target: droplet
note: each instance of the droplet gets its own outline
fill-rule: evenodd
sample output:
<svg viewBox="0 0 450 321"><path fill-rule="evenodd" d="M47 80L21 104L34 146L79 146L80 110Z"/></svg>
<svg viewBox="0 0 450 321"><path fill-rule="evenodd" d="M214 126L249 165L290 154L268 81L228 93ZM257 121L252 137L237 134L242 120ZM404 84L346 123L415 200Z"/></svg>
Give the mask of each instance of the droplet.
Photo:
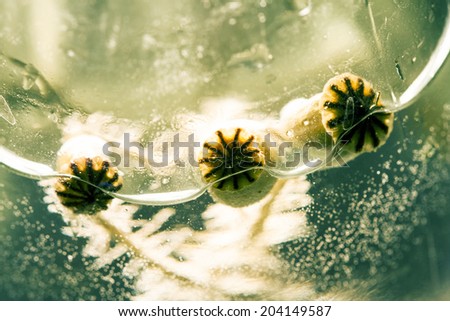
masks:
<svg viewBox="0 0 450 321"><path fill-rule="evenodd" d="M48 119L54 123L57 123L59 119L58 116L54 113L52 113L48 115Z"/></svg>
<svg viewBox="0 0 450 321"><path fill-rule="evenodd" d="M187 58L189 55L189 53L187 49L182 49L181 52L181 56L185 58Z"/></svg>
<svg viewBox="0 0 450 321"><path fill-rule="evenodd" d="M227 3L227 7L230 11L234 11L240 8L241 8L242 4L240 2L236 1L232 1L232 2Z"/></svg>
<svg viewBox="0 0 450 321"><path fill-rule="evenodd" d="M258 12L258 19L260 23L265 23L266 21L266 17L264 13L260 12L259 14Z"/></svg>

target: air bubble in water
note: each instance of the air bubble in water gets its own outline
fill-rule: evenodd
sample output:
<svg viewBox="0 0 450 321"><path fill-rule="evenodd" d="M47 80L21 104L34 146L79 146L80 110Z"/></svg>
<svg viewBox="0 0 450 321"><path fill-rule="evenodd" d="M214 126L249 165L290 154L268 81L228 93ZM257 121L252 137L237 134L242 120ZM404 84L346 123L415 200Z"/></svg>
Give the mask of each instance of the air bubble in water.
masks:
<svg viewBox="0 0 450 321"><path fill-rule="evenodd" d="M264 23L266 22L266 18L265 14L261 12L262 13L258 13L258 19L260 23Z"/></svg>

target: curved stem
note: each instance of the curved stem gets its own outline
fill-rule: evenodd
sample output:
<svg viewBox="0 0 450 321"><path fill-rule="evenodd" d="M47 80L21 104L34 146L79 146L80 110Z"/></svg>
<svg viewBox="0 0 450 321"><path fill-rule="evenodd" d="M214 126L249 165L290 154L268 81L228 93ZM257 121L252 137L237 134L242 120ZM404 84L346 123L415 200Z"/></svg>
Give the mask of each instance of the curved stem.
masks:
<svg viewBox="0 0 450 321"><path fill-rule="evenodd" d="M270 197L266 203L261 207L260 215L258 219L253 226L250 235L250 240L254 240L260 235L263 230L264 225L267 219L270 214L270 209L276 198L279 193L286 184L286 179L279 179L275 184L270 193Z"/></svg>

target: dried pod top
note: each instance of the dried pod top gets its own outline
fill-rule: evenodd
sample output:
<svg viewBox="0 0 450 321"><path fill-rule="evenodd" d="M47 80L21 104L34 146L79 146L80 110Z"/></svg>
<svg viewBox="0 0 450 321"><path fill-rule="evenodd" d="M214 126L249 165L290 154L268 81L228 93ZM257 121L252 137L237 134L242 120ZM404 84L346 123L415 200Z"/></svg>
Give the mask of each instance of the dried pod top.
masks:
<svg viewBox="0 0 450 321"><path fill-rule="evenodd" d="M118 169L112 166L108 161L104 160L100 157L89 158L83 157L71 161L60 169L61 173L75 176L81 179L64 177L59 179L55 185L56 192L63 205L80 209L94 208L99 209L105 209L112 197L98 188L108 191L115 192L121 189L123 183L123 179L119 174Z"/></svg>
<svg viewBox="0 0 450 321"><path fill-rule="evenodd" d="M393 128L393 113L386 112L384 107L380 99L380 94L374 91L371 84L362 78L350 73L345 73L330 79L326 84L323 90L321 101L322 111L322 122L325 129L333 139L334 143L339 142L343 144L354 153L369 152L384 144Z"/></svg>
<svg viewBox="0 0 450 321"><path fill-rule="evenodd" d="M208 183L219 181L212 186L221 190L238 190L252 183L259 178L263 170L260 167L264 166L265 160L261 147L260 141L258 137L249 133L242 128L238 128L217 130L213 136L206 140L203 146L203 151L199 157L199 165L203 179ZM231 176L222 180L219 180L230 175Z"/></svg>

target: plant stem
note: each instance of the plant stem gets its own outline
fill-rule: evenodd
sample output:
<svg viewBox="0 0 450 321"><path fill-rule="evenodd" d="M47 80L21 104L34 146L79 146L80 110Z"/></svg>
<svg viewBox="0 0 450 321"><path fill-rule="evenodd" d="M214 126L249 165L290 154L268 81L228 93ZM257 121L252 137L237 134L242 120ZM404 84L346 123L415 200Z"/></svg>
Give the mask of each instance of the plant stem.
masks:
<svg viewBox="0 0 450 321"><path fill-rule="evenodd" d="M286 179L279 179L275 184L269 194L270 198L266 202L261 208L260 215L258 219L253 226L250 235L250 240L255 240L258 236L263 231L264 225L266 220L270 214L270 209L280 191L284 187L286 183Z"/></svg>

